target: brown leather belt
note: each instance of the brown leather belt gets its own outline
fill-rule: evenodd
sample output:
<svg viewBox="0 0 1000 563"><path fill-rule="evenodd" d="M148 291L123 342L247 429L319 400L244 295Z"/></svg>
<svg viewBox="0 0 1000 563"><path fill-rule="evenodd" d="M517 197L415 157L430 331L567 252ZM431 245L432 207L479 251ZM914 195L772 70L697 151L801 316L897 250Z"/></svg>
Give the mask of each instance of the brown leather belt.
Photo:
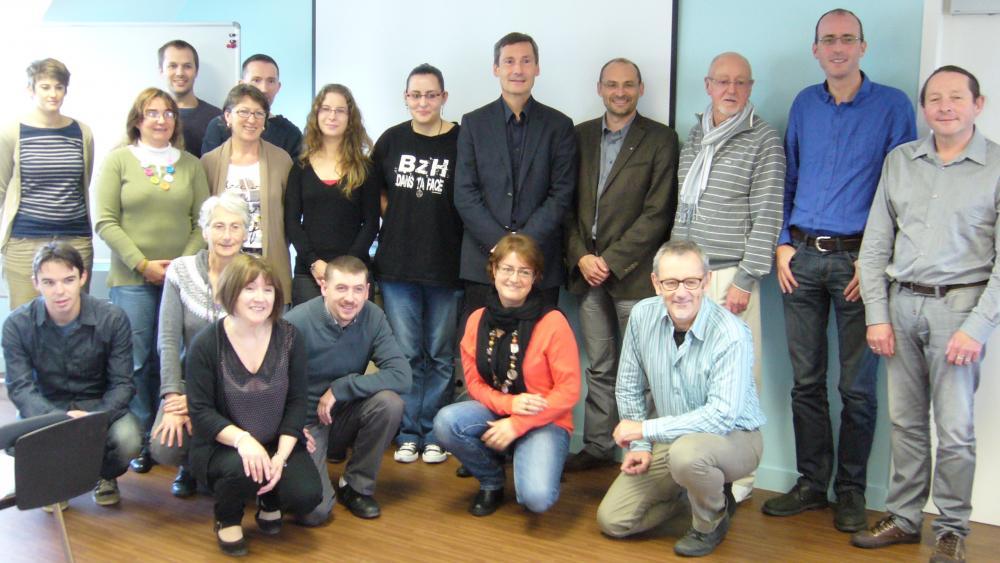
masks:
<svg viewBox="0 0 1000 563"><path fill-rule="evenodd" d="M795 242L805 242L806 245L814 248L819 251L824 253L838 251L857 251L861 248L862 235L840 236L812 236L793 226L791 230L792 237Z"/></svg>
<svg viewBox="0 0 1000 563"><path fill-rule="evenodd" d="M907 282L899 282L900 286L918 295L930 296L939 298L944 296L950 291L958 289L983 286L987 285L988 280L981 280L983 281L969 283L938 286L930 286Z"/></svg>

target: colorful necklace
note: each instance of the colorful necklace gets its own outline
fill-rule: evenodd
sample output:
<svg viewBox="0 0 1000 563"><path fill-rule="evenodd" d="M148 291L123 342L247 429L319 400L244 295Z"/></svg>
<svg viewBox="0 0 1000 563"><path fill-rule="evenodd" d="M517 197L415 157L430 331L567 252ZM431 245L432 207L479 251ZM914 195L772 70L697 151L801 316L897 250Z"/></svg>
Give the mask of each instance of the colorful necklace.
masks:
<svg viewBox="0 0 1000 563"><path fill-rule="evenodd" d="M518 330L513 330L511 336L509 362L505 380L500 386L501 392L505 393L509 392L510 387L519 375L516 368L517 355L519 351ZM496 328L490 331L486 350L487 360L490 365L492 365L493 352L498 339L502 337L505 333L504 329ZM493 374L494 382L498 384L497 374Z"/></svg>
<svg viewBox="0 0 1000 563"><path fill-rule="evenodd" d="M174 179L175 168L172 162L168 160L167 165L163 167L143 163L141 165L145 174L153 185L159 187L164 191L169 190Z"/></svg>

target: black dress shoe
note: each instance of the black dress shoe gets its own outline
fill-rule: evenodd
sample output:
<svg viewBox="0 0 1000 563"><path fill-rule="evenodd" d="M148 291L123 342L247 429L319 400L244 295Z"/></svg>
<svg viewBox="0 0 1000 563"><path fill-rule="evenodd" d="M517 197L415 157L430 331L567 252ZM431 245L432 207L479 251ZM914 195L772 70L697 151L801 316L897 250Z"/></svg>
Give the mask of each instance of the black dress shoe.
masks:
<svg viewBox="0 0 1000 563"><path fill-rule="evenodd" d="M217 541L221 551L227 555L236 557L248 555L248 547L245 536L237 541L228 542L221 539L218 535L220 524L219 522L215 522L214 530L215 530Z"/></svg>
<svg viewBox="0 0 1000 563"><path fill-rule="evenodd" d="M486 516L495 512L502 503L505 491L501 488L496 490L486 490L480 489L474 498L472 503L468 511L475 516Z"/></svg>
<svg viewBox="0 0 1000 563"><path fill-rule="evenodd" d="M456 476L460 478L465 478L472 477L471 472L464 465L460 465L456 471Z"/></svg>
<svg viewBox="0 0 1000 563"><path fill-rule="evenodd" d="M197 487L196 481L190 470L185 466L180 466L177 474L172 484L171 489L173 496L180 498L190 497L195 494Z"/></svg>
<svg viewBox="0 0 1000 563"><path fill-rule="evenodd" d="M133 471L140 474L149 472L156 463L151 456L148 446L143 446L138 457L131 459L130 466Z"/></svg>
<svg viewBox="0 0 1000 563"><path fill-rule="evenodd" d="M598 457L593 455L585 450L582 450L576 454L573 454L567 457L564 467L564 472L575 472L588 470L608 466L613 464L613 460Z"/></svg>
<svg viewBox="0 0 1000 563"><path fill-rule="evenodd" d="M380 516L380 508L373 496L360 494L347 483L341 488L338 483L336 490L338 501L350 510L351 513L360 518L367 519L372 519Z"/></svg>
<svg viewBox="0 0 1000 563"><path fill-rule="evenodd" d="M255 520L260 532L266 535L276 535L280 533L282 526L282 519L279 515L279 518L271 520L265 520L260 518L260 514L263 509L259 507L255 515Z"/></svg>

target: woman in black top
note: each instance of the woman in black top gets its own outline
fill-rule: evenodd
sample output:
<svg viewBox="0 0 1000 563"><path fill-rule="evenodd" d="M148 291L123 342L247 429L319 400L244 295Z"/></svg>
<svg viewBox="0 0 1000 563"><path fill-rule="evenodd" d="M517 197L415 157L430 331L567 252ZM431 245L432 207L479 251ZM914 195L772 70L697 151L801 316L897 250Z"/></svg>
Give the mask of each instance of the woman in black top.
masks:
<svg viewBox="0 0 1000 563"><path fill-rule="evenodd" d="M458 310L462 292L459 282L459 269L462 223L453 203L454 181L459 126L443 119L441 113L448 96L441 71L427 63L414 69L407 78L404 98L412 118L389 129L380 137L373 151L374 174L372 179L381 192L383 217L375 263L388 321L413 370L413 387L403 398L405 406L394 459L402 463L410 463L421 457L425 463L439 463L448 459L433 433L434 416L443 404L452 379Z"/></svg>
<svg viewBox="0 0 1000 563"><path fill-rule="evenodd" d="M283 510L303 517L321 501L321 482L305 447L304 429L307 400L306 350L304 341L290 324L280 318L282 289L272 268L258 256L241 255L234 258L219 279L218 298L229 316L203 329L196 338L187 357L186 369L189 411L194 431L190 462L199 481L209 486L215 499L215 525L220 548L228 555L242 555L248 552L241 524L245 500L256 495L258 506L256 520L260 532L271 535L279 533Z"/></svg>
<svg viewBox="0 0 1000 563"><path fill-rule="evenodd" d="M285 226L287 237L294 247L297 255L292 286L292 304L296 305L320 295L319 282L324 276L327 261L341 255L349 254L368 262L370 249L378 230L379 192L371 183L371 162L366 153L373 143L364 128L360 111L349 89L341 84L328 84L321 89L314 100L307 121L300 164L290 170L285 196Z"/></svg>

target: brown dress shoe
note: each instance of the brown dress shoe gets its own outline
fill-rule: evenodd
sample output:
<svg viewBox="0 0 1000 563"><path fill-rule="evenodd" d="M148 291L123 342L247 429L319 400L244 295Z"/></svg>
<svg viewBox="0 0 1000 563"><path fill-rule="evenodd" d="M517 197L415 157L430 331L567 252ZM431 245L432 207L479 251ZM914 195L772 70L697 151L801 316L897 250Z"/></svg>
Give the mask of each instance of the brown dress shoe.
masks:
<svg viewBox="0 0 1000 563"><path fill-rule="evenodd" d="M897 544L920 543L920 533L908 533L898 526L893 516L889 515L879 521L869 529L854 534L851 538L851 543L855 546L863 548L879 548Z"/></svg>
<svg viewBox="0 0 1000 563"><path fill-rule="evenodd" d="M965 554L964 541L962 537L952 532L948 532L937 539L934 553L930 559L930 563L965 563Z"/></svg>

